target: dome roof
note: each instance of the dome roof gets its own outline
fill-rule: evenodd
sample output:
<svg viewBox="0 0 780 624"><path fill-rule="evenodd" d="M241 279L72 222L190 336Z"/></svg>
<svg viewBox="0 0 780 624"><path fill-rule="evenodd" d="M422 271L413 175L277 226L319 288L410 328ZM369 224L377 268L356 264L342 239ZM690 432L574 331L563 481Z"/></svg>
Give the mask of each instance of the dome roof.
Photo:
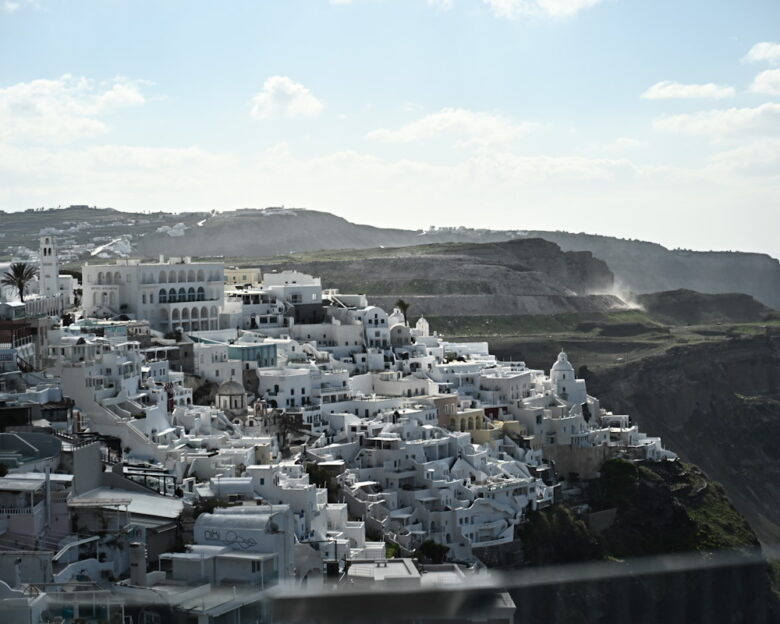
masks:
<svg viewBox="0 0 780 624"><path fill-rule="evenodd" d="M557 360L553 365L551 371L575 371L572 365L569 361L566 353L562 351L558 356Z"/></svg>
<svg viewBox="0 0 780 624"><path fill-rule="evenodd" d="M217 394L220 395L244 395L245 391L242 385L237 382L233 380L229 380L224 382L218 387Z"/></svg>

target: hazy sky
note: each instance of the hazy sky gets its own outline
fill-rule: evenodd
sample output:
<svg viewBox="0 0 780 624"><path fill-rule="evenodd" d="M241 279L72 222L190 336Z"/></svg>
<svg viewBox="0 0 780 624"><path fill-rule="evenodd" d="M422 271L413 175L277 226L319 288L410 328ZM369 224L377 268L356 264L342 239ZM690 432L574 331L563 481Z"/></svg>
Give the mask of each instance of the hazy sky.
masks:
<svg viewBox="0 0 780 624"><path fill-rule="evenodd" d="M762 250L780 258L780 8L778 0L300 0L218 2L144 0L0 0L0 208L7 210L84 203L130 210L230 209L284 204L330 211L355 221L385 226L462 225L493 228L564 229L654 240L674 248Z"/></svg>

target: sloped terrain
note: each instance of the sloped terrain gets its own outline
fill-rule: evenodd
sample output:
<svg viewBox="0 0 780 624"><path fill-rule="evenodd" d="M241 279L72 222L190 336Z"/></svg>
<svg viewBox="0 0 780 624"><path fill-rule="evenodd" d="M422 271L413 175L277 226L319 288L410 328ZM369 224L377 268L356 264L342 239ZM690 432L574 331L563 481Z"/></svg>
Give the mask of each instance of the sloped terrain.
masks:
<svg viewBox="0 0 780 624"><path fill-rule="evenodd" d="M600 398L603 406L616 412L631 414L643 430L662 437L666 446L702 468L708 475L722 484L735 506L748 520L763 543L780 552L780 434L780 336L773 333L749 338L724 340L672 348L660 355L649 357L619 366L585 373L589 392Z"/></svg>
<svg viewBox="0 0 780 624"><path fill-rule="evenodd" d="M554 242L566 251L588 251L606 262L615 275L620 288L638 293L647 293L683 289L706 293L746 293L768 306L780 309L780 261L766 254L723 251L704 252L685 250L671 250L655 243L589 234L541 231L531 231L528 236L537 236Z"/></svg>
<svg viewBox="0 0 780 624"><path fill-rule="evenodd" d="M477 315L516 315L601 312L625 305L615 296L600 294L612 290L613 277L606 265L587 252L563 253L555 244L539 239L518 239L500 243L433 245L404 249L386 249L362 253L358 259L318 260L278 257L260 263L268 270L296 269L321 277L324 285L338 289L342 292L368 294L370 302L390 310L399 297L409 303L411 314L472 316Z"/></svg>
<svg viewBox="0 0 780 624"><path fill-rule="evenodd" d="M775 317L778 313L757 301L751 296L740 293L717 294L717 295L699 293L689 290L675 290L641 295L637 296L637 301L650 316L664 322L689 325L720 323L745 323L760 322Z"/></svg>
<svg viewBox="0 0 780 624"><path fill-rule="evenodd" d="M328 213L302 209L245 209L212 213L137 213L77 206L59 210L0 213L0 223L5 237L0 238L0 257L21 245L36 250L38 232L45 227L59 228L66 222L67 237L82 244L97 236L108 238L131 235L132 255L156 257L160 254L184 256L217 256L248 259L311 251L400 247L445 243L489 243L524 238L539 238L556 243L564 251L585 251L606 262L613 274L619 289L639 294L684 289L707 293L747 293L769 307L780 308L780 261L765 254L734 252L700 252L668 249L655 243L588 234L560 232L451 228L421 231L381 228L357 224ZM89 225L83 229L70 231L74 224ZM347 257L356 254L339 252Z"/></svg>
<svg viewBox="0 0 780 624"><path fill-rule="evenodd" d="M192 249L197 249L200 256L242 256L253 257L321 250L374 248L382 246L394 247L441 242L480 242L503 241L514 236L512 232L480 230L453 230L430 236L409 229L390 229L352 223L330 213L301 209L272 209L258 210L246 209L213 214L199 226L188 229L185 237L171 237L162 233L149 234L137 242L137 253L152 257L162 253L170 255L192 255Z"/></svg>
<svg viewBox="0 0 780 624"><path fill-rule="evenodd" d="M611 510L614 519L599 532L588 522L588 513L580 514L564 503L529 514L529 521L517 528L518 541L508 547L485 549L479 554L492 565L507 570L518 570L505 578L515 579L519 587L510 590L518 608L515 621L611 623L616 622L729 622L775 622L780 615L780 604L772 586L771 568L757 551L758 543L755 533L729 500L722 487L695 466L681 462L647 463L637 466L623 460L610 460L603 465L600 479L582 485L590 510Z"/></svg>

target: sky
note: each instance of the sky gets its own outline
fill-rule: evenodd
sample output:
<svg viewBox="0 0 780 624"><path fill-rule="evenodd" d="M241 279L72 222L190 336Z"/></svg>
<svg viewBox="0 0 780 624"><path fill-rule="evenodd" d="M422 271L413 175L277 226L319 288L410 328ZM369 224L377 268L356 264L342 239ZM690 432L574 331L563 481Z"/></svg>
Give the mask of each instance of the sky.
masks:
<svg viewBox="0 0 780 624"><path fill-rule="evenodd" d="M651 240L675 248L759 251L780 257L780 3L774 0L233 0L229 2L157 0L0 0L0 210L75 204L109 206L122 210L221 210L284 205L332 212L355 222L407 228L458 225L490 228L563 230Z"/></svg>

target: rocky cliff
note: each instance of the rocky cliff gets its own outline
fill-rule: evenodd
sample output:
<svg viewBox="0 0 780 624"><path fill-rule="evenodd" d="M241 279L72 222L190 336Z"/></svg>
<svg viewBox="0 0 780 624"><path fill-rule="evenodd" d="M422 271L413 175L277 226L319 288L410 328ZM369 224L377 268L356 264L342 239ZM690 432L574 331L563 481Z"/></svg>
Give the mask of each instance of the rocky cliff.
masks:
<svg viewBox="0 0 780 624"><path fill-rule="evenodd" d="M589 251L606 262L614 273L621 288L638 293L647 293L670 290L685 289L706 293L745 293L751 295L766 305L780 309L780 261L766 254L721 251L703 252L684 250L670 250L658 244L636 240L627 240L604 236L561 232L535 231L528 234L556 242L564 251Z"/></svg>
<svg viewBox="0 0 780 624"><path fill-rule="evenodd" d="M766 334L748 338L726 340L672 348L663 354L649 357L617 367L585 374L590 393L600 398L603 406L616 412L630 414L644 430L663 437L665 445L685 459L698 465L711 477L722 484L736 507L748 520L763 543L771 548L780 543L780 363L780 334Z"/></svg>
<svg viewBox="0 0 780 624"><path fill-rule="evenodd" d="M722 323L751 323L765 321L776 317L778 312L762 304L752 297L742 293L706 294L682 289L641 295L637 296L637 302L647 314L656 320L674 325L692 325Z"/></svg>
<svg viewBox="0 0 780 624"><path fill-rule="evenodd" d="M302 209L245 209L211 213L162 213L146 214L76 206L59 210L0 213L5 236L0 245L0 254L13 252L19 245L37 249L37 235L41 228L52 228L81 245L99 237L102 244L119 237L126 238L132 255L156 257L160 254L179 256L220 256L245 259L321 250L360 249L460 242L490 243L523 238L539 238L556 243L565 251L588 252L606 262L622 289L640 293L685 289L708 293L745 293L774 308L780 308L780 261L764 254L729 252L699 252L669 249L654 243L595 235L563 232L471 229L456 227L431 231L380 228L353 223L329 213Z"/></svg>
<svg viewBox="0 0 780 624"><path fill-rule="evenodd" d="M582 484L583 498L593 510L607 510L611 520L599 528L589 521L590 513L577 513L565 503L530 514L529 520L518 529L517 540L509 546L478 554L491 565L511 572L507 576L518 611L516 621L575 622L749 622L775 622L780 615L778 596L773 592L771 570L758 551L758 540L745 519L736 511L721 487L695 466L680 462L648 463L637 466L623 460L610 460L603 465L600 479Z"/></svg>
<svg viewBox="0 0 780 624"><path fill-rule="evenodd" d="M324 284L347 293L366 293L373 304L391 309L399 296L409 303L413 314L476 316L488 314L508 315L600 312L624 305L617 297L604 294L612 289L614 278L605 263L586 252L563 252L553 243L539 239L519 239L498 243L428 245L411 248L383 249L361 253L357 259L347 254L340 260L297 259L281 257L264 264L267 269L295 269L319 276Z"/></svg>

